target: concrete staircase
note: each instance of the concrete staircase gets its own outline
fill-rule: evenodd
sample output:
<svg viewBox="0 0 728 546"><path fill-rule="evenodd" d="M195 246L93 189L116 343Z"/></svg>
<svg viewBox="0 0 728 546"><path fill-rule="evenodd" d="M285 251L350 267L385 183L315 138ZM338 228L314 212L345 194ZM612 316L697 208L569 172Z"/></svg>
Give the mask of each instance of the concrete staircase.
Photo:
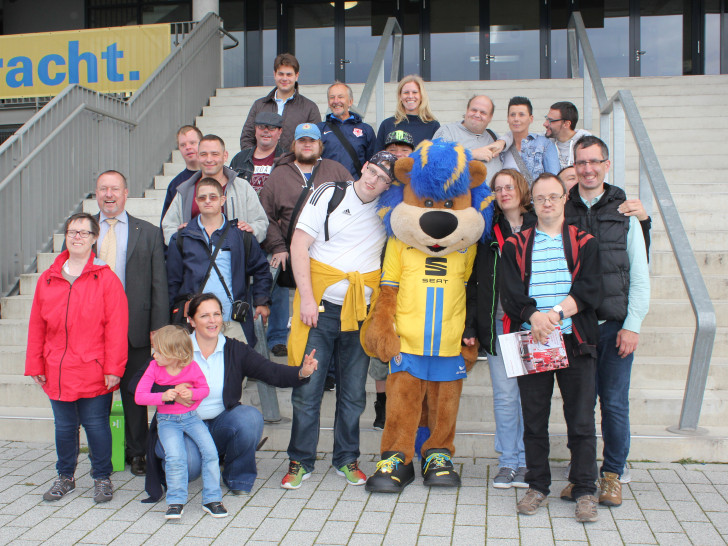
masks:
<svg viewBox="0 0 728 546"><path fill-rule="evenodd" d="M643 117L716 309L718 329L700 423L709 433L701 437L668 434L665 427L678 424L695 324L695 320L657 209L653 215L651 263L652 297L650 312L643 326L632 376L631 405L633 438L630 460L672 461L684 458L728 462L728 358L724 356L728 345L728 284L723 263L728 260L728 236L717 219L728 206L728 190L722 184L728 161L719 144L728 140L728 117L719 110L728 91L728 76L702 76L661 78L620 78L604 80L608 96L618 89L631 88ZM29 310L38 273L22 277L20 295L3 299L0 326L0 412L0 438L46 441L52 438L52 422L48 400L29 378L22 377ZM506 104L512 95L527 95L534 104L534 130L538 131L550 104L559 100L571 100L582 110L582 80L525 81L434 82L427 85L433 110L442 124L460 120L468 97L486 92L497 104L491 128L500 134L506 130ZM494 456L493 443L492 393L486 363L479 363L470 375L462 395L456 444L460 455ZM263 88L220 89L195 123L205 133L216 133L224 139L231 158L239 149L239 135L252 101L269 91ZM131 198L126 205L130 213L157 224L167 183L185 166L176 150L143 198ZM367 387L369 399L362 420L362 452L378 453L380 433L372 430L374 386L371 380ZM552 456L567 458L565 431L557 389L551 417L553 437ZM326 392L322 412L321 451L331 451L335 394ZM267 449L285 450L289 439L289 424L285 418L283 423L266 426ZM637 197L638 170L636 149L628 136L626 193ZM302 91L319 105L322 112L326 111L325 86L306 86ZM385 84L385 113L394 111L395 84ZM290 393L279 395L282 415L291 417ZM55 254L38 254L38 271L48 268ZM246 402L258 404L257 389L248 387L243 395ZM373 104L365 118L378 130ZM84 202L84 211L97 212L95 200ZM599 121L595 115L591 131L598 135ZM353 85L357 99L363 86ZM63 239L55 236L56 250Z"/></svg>

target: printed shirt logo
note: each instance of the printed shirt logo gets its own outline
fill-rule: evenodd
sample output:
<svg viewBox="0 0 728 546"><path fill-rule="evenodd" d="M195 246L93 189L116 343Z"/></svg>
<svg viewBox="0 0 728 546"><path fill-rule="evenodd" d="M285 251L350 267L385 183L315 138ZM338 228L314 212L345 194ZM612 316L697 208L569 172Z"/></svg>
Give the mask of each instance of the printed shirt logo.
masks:
<svg viewBox="0 0 728 546"><path fill-rule="evenodd" d="M323 134L324 135L330 134L332 131L324 131Z"/></svg>
<svg viewBox="0 0 728 546"><path fill-rule="evenodd" d="M351 215L351 213L349 209L345 209L343 212L343 214L347 215Z"/></svg>
<svg viewBox="0 0 728 546"><path fill-rule="evenodd" d="M393 363L398 366L401 365L402 360L402 356L401 353L400 353L396 355L392 360Z"/></svg>
<svg viewBox="0 0 728 546"><path fill-rule="evenodd" d="M428 257L425 261L425 275L432 276L447 276L447 258L441 257Z"/></svg>
<svg viewBox="0 0 728 546"><path fill-rule="evenodd" d="M354 128L352 132L356 137L360 137L363 136L363 132L362 129L358 128Z"/></svg>

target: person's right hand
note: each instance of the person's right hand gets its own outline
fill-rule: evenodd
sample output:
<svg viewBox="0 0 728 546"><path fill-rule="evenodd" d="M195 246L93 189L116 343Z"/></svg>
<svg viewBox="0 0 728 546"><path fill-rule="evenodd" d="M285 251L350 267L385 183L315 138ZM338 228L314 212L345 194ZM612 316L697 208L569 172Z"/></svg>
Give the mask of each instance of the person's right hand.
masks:
<svg viewBox="0 0 728 546"><path fill-rule="evenodd" d="M185 398L180 395L180 391L184 391L189 389L191 386L191 384L186 382L175 386L175 402L176 402L186 407L190 407L192 405L191 394L190 390L190 398L189 400Z"/></svg>
<svg viewBox="0 0 728 546"><path fill-rule="evenodd" d="M317 303L312 298L309 300L302 300L300 306L300 317L302 322L306 325L314 328L317 326L318 314L319 312Z"/></svg>
<svg viewBox="0 0 728 546"><path fill-rule="evenodd" d="M173 401L174 401L178 393L177 392L174 388L170 389L169 389L162 394L162 401L166 402Z"/></svg>
<svg viewBox="0 0 728 546"><path fill-rule="evenodd" d="M32 376L33 380L40 386L44 386L46 383L46 376L44 375L34 375L36 376Z"/></svg>
<svg viewBox="0 0 728 546"><path fill-rule="evenodd" d="M188 223L186 222L181 224L180 224L177 229L179 231L183 229L187 226Z"/></svg>
<svg viewBox="0 0 728 546"><path fill-rule="evenodd" d="M531 330L533 338L539 343L544 343L547 339L549 334L555 329L555 325L549 316L549 314L537 311L532 314L529 320L531 325Z"/></svg>
<svg viewBox="0 0 728 546"><path fill-rule="evenodd" d="M301 368L300 373L301 378L308 378L317 370L318 360L314 358L315 353L317 349L313 349L309 355L305 355Z"/></svg>
<svg viewBox="0 0 728 546"><path fill-rule="evenodd" d="M272 254L271 259L271 266L276 268L280 266L282 271L286 271L286 266L287 260L289 256L288 252L280 252Z"/></svg>

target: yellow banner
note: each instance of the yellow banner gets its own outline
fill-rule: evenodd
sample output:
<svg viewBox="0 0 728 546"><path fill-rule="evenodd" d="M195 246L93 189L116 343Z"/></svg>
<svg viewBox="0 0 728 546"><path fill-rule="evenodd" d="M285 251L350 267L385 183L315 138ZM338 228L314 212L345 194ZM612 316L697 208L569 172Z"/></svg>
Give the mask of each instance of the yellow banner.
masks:
<svg viewBox="0 0 728 546"><path fill-rule="evenodd" d="M103 93L135 91L169 54L171 45L169 24L157 24L96 29L0 36L0 99L45 96L53 96L61 92L67 85L76 83Z"/></svg>

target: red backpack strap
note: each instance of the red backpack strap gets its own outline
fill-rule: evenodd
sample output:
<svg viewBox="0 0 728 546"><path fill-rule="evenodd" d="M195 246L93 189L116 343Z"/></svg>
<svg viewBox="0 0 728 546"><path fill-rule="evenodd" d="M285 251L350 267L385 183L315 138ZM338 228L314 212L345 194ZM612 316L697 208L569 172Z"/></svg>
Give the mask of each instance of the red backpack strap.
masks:
<svg viewBox="0 0 728 546"><path fill-rule="evenodd" d="M501 230L500 225L496 224L493 229L498 243L499 249L502 251L503 246L505 241Z"/></svg>

